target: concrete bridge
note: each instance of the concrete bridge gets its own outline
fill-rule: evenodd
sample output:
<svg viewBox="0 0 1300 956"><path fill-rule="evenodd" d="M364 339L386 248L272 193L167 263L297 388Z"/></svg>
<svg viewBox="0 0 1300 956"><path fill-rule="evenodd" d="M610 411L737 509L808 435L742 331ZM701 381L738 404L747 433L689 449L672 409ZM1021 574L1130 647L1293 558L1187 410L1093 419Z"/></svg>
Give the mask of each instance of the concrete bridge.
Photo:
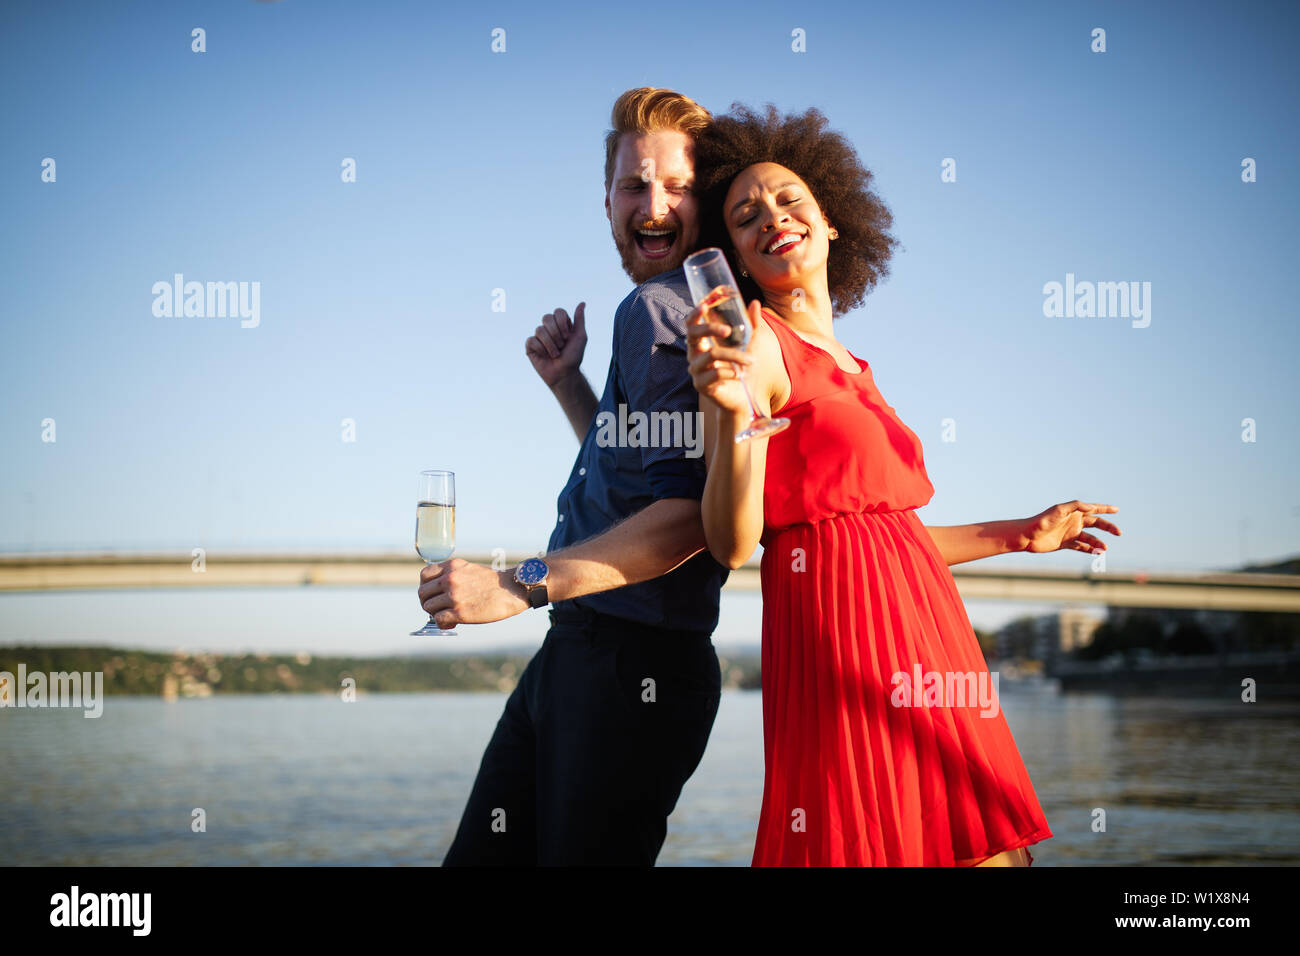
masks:
<svg viewBox="0 0 1300 956"><path fill-rule="evenodd" d="M210 551L204 556L201 569L197 558L188 553L62 554L0 555L0 592L66 591L212 587L415 587L422 561L406 554L265 554ZM962 598L1047 604L1093 604L1128 607L1195 608L1234 611L1300 612L1300 575L1229 572L1183 573L1106 571L1101 573L964 567L958 564L952 570ZM751 564L731 573L726 588L730 592L759 591L758 564ZM498 555L498 566L513 565L529 554ZM491 565L492 555L465 554L465 560Z"/></svg>

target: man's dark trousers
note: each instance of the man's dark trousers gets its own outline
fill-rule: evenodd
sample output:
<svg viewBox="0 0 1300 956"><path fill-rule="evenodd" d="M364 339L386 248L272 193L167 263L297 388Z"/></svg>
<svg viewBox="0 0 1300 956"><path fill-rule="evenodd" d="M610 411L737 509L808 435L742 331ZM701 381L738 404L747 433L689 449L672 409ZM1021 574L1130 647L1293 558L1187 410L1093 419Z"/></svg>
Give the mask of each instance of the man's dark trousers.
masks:
<svg viewBox="0 0 1300 956"><path fill-rule="evenodd" d="M579 608L551 611L552 627L510 697L486 751L454 841L443 866L653 865L665 838L667 822L684 784L701 760L719 705L721 678L715 649L707 632L664 630Z"/></svg>

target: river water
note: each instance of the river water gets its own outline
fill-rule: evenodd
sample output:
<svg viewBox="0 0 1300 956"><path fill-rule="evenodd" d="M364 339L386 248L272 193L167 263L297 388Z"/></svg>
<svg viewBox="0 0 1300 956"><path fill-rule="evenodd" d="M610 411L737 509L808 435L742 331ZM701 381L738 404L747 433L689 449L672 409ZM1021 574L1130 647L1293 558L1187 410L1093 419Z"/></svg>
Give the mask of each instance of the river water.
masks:
<svg viewBox="0 0 1300 956"><path fill-rule="evenodd" d="M0 833L9 865L341 865L438 864L453 835L479 759L504 704L505 694L364 695L351 704L332 696L221 696L205 699L108 698L101 719L85 719L80 710L0 710ZM1300 862L1300 760L1300 705L1057 694L1050 684L1004 682L1000 688L1003 708L1055 836L1034 848L1036 865L1289 864ZM749 865L761 799L762 773L761 697L757 692L726 691L704 761L688 783L670 823L659 865ZM1106 810L1106 832L1093 832L1094 809ZM195 808L205 811L206 833L190 828Z"/></svg>

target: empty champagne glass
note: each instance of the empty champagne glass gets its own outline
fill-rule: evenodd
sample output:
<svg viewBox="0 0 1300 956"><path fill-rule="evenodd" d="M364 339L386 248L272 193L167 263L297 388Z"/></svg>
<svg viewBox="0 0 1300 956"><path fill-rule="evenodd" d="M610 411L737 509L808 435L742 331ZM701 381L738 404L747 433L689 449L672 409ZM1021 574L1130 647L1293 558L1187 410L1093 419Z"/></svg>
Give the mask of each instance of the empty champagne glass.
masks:
<svg viewBox="0 0 1300 956"><path fill-rule="evenodd" d="M420 479L415 540L416 551L428 565L444 561L453 556L455 543L455 488L453 472L441 470L421 471ZM429 622L410 636L456 636L456 630L442 630L430 615Z"/></svg>
<svg viewBox="0 0 1300 956"><path fill-rule="evenodd" d="M684 270L695 305L707 305L710 314L716 316L732 328L731 335L721 341L724 345L747 349L752 337L753 331L746 308L723 251L715 246L695 253L684 261ZM749 439L773 435L789 426L791 420L784 418L772 418L759 415L744 376L744 366L737 366L737 373L751 409L752 418L748 426L735 437L737 443Z"/></svg>

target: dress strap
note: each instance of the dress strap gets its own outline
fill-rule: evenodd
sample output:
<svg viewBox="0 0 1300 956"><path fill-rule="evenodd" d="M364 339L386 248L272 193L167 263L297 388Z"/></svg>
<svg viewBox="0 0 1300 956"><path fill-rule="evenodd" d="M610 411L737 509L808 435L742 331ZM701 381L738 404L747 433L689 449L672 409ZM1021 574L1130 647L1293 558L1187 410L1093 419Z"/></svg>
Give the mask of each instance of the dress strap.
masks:
<svg viewBox="0 0 1300 956"><path fill-rule="evenodd" d="M789 337L795 335L780 318L769 312L766 308L762 308L761 313L764 319L775 335L790 385L790 393L782 408L793 407L802 401L799 384L802 378L803 368L800 356L803 354L798 347L798 343L791 342ZM774 409L773 414L778 413Z"/></svg>
<svg viewBox="0 0 1300 956"><path fill-rule="evenodd" d="M867 370L861 367L864 363L850 352L849 356L859 365L859 372L851 372L839 366L838 360L826 350L807 341L777 316L763 308L764 317L782 343L783 353L788 367L793 359L803 373L825 376L833 368L848 376L857 377ZM789 344L789 351L784 347Z"/></svg>

